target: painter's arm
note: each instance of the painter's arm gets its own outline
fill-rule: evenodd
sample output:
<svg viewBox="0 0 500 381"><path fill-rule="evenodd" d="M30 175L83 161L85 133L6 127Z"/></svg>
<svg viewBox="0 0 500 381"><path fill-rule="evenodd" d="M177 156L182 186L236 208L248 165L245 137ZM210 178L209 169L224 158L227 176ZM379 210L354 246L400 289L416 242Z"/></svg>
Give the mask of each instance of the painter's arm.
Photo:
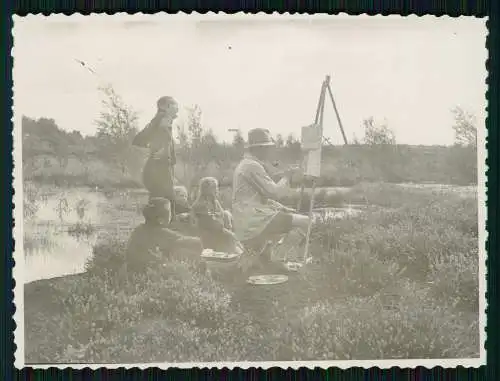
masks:
<svg viewBox="0 0 500 381"><path fill-rule="evenodd" d="M262 166L256 165L251 167L248 173L248 177L250 181L253 185L258 190L260 194L267 198L273 199L275 200L289 195L292 191L287 177L283 177L280 181L276 182L272 179Z"/></svg>

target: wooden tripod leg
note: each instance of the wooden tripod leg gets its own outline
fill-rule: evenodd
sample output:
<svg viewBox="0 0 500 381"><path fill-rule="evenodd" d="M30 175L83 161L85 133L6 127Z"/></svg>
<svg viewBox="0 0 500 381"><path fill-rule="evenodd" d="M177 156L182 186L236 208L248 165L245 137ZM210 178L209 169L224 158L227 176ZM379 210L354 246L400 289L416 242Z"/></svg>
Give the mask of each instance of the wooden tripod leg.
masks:
<svg viewBox="0 0 500 381"><path fill-rule="evenodd" d="M297 206L297 212L301 213L300 212L302 207L302 203L305 187L305 183L303 179L302 181L300 191L299 198ZM305 158L303 158L301 165L302 166L302 170L305 171Z"/></svg>
<svg viewBox="0 0 500 381"><path fill-rule="evenodd" d="M312 228L313 214L314 202L315 196L316 180L317 179L313 178L309 210L308 217L309 215L309 222L306 237L306 242L305 246L304 251L303 263L306 264L309 251L310 237ZM330 78L328 75L323 84L322 95L322 101L320 105L318 119L316 123L318 123L322 133L323 126L324 106L325 94L326 90L329 86L329 82Z"/></svg>
<svg viewBox="0 0 500 381"><path fill-rule="evenodd" d="M312 189L312 193L309 208L309 223L306 235L306 241L304 251L303 263L305 264L306 263L309 251L310 238L312 227L313 208L314 202L315 187L316 183L315 179L313 179Z"/></svg>
<svg viewBox="0 0 500 381"><path fill-rule="evenodd" d="M336 116L338 122L343 138L344 142L346 145L348 144L344 129L341 121L339 113L337 109L336 105L331 88L329 84L328 83L327 88L331 102L332 102L333 106Z"/></svg>
<svg viewBox="0 0 500 381"><path fill-rule="evenodd" d="M323 81L318 102L317 107L315 118L315 124L321 123L322 126L325 97L325 93L328 86L330 76L327 76L325 80ZM305 186L304 180L303 179L301 186L298 204L297 205L297 211L300 212L302 205L302 201L304 196ZM306 161L304 157L302 164L302 167L305 172L305 165Z"/></svg>

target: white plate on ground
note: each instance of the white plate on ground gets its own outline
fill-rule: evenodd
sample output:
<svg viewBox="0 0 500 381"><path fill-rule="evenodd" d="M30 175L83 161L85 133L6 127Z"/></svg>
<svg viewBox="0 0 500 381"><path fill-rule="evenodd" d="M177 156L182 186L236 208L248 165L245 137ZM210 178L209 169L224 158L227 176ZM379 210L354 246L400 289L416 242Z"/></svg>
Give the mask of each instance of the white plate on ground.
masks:
<svg viewBox="0 0 500 381"><path fill-rule="evenodd" d="M222 252L218 252L211 250L204 250L200 256L204 259L210 260L227 261L233 260L239 257L241 254L228 253Z"/></svg>
<svg viewBox="0 0 500 381"><path fill-rule="evenodd" d="M272 274L268 275L261 275L251 276L247 279L247 283L249 283L255 285L274 285L283 283L287 281L288 280L288 276L284 275L275 274Z"/></svg>
<svg viewBox="0 0 500 381"><path fill-rule="evenodd" d="M303 264L299 262L286 262L284 265L285 268L289 271L296 272L300 270L303 266Z"/></svg>

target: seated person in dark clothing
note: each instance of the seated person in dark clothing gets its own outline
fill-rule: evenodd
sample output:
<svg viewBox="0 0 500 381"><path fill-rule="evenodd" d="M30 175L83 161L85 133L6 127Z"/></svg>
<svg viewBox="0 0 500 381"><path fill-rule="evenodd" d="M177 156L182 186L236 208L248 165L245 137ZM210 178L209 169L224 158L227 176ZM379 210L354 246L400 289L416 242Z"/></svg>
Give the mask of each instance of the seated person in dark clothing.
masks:
<svg viewBox="0 0 500 381"><path fill-rule="evenodd" d="M241 253L242 247L232 231L232 218L230 212L223 209L218 199L218 180L212 177L207 177L200 180L198 195L197 199L192 207L192 213L204 247L218 251L229 253Z"/></svg>
<svg viewBox="0 0 500 381"><path fill-rule="evenodd" d="M172 258L185 259L195 262L199 261L202 250L202 245L199 238L186 236L169 229L169 225L171 218L170 203L167 199L159 198L151 198L149 202L145 207L143 211L145 222L137 227L132 233L128 243L127 254L127 260L128 268L137 270L142 269L149 265L157 265L162 263L165 258Z"/></svg>

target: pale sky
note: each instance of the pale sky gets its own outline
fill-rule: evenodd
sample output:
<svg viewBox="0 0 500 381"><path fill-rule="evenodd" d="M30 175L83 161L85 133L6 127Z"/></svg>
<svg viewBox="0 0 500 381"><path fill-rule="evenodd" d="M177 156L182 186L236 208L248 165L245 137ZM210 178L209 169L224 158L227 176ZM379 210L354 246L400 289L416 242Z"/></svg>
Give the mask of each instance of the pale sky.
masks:
<svg viewBox="0 0 500 381"><path fill-rule="evenodd" d="M14 17L14 102L16 121L22 116L52 118L65 130L80 130L84 135L96 132L94 121L101 109L98 85L109 82L139 114L141 129L154 115L157 97L171 95L177 99L181 107L198 103L203 111L203 123L222 139L231 140L233 135L228 129L240 128L245 135L250 128L263 127L286 136L291 132L299 137L301 127L313 121L322 80L327 74L332 76L331 85L347 136L363 136L362 120L371 116L393 129L399 143L418 144L451 144L453 140L451 108L458 105L475 114L480 127L484 127L486 79L486 19L441 17L325 16L245 16L123 15ZM341 144L341 137L331 104L326 102L324 132L336 143ZM99 75L94 76L78 64L75 59L87 62ZM180 114L179 123L186 117Z"/></svg>

